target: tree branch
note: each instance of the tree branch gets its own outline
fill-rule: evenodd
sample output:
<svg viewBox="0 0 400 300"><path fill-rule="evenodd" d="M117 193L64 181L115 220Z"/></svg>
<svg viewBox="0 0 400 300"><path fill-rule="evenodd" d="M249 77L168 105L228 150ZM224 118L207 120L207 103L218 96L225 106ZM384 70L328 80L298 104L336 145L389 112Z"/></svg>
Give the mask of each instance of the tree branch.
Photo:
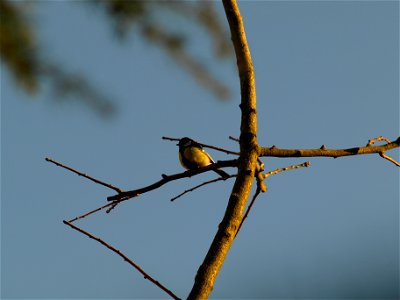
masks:
<svg viewBox="0 0 400 300"><path fill-rule="evenodd" d="M187 193L191 192L205 185L213 183L220 181L224 181L227 179L234 177L236 177L235 173L234 175L229 175L229 177L227 178L219 177L215 179L204 182L191 188L186 190L178 195L174 197L170 200L171 202L176 200L177 199L181 197Z"/></svg>
<svg viewBox="0 0 400 300"><path fill-rule="evenodd" d="M400 136L396 141L387 143L383 145L374 146L369 143L363 147L358 147L343 149L328 149L324 146L318 149L281 149L274 146L270 148L261 148L260 156L279 157L331 157L335 158L339 157L355 155L374 154L378 154L396 148L400 147Z"/></svg>
<svg viewBox="0 0 400 300"><path fill-rule="evenodd" d="M232 151L222 148L214 146L201 143L197 141L195 141L203 147L213 149L217 151L223 152L227 154L240 155L240 153L238 152ZM173 141L177 141L181 140L179 138L175 138L167 137L163 136L162 139L167 140Z"/></svg>
<svg viewBox="0 0 400 300"><path fill-rule="evenodd" d="M63 164L52 159L46 157L45 160L54 164L58 166L68 170L78 175L86 178L98 184L102 185L106 187L114 190L119 193L123 192L123 190L110 184L104 182L94 178L86 174L76 170Z"/></svg>
<svg viewBox="0 0 400 300"><path fill-rule="evenodd" d="M207 299L213 288L214 283L221 267L232 244L241 221L244 209L248 200L253 182L258 155L259 147L256 139L257 133L256 98L255 79L251 57L246 38L242 19L236 1L232 0L223 0L223 4L230 28L232 41L234 46L236 55L241 87L241 102L240 106L242 114L241 118L240 137L240 155L238 163L238 174L230 196L227 208L225 214L207 254L195 277L195 283L187 299Z"/></svg>
<svg viewBox="0 0 400 300"><path fill-rule="evenodd" d="M198 169L190 170L180 173L171 175L167 175L163 174L162 179L152 184L145 187L133 190L123 192L116 194L118 195L111 196L106 199L109 201L114 201L119 202L124 201L155 189L160 187L165 184L171 181L183 178L191 177L198 174L224 167L235 167L237 164L237 160L227 160L225 161L219 161L216 163Z"/></svg>
<svg viewBox="0 0 400 300"><path fill-rule="evenodd" d="M257 198L261 192L265 192L266 190L267 189L263 190L263 187L260 178L265 179L270 176L275 175L279 173L284 171L291 170L304 167L309 167L310 165L310 161L309 163L308 161L301 164L289 166L287 167L277 169L264 174L260 174L257 184L257 188L255 193L242 219L239 227L236 234L236 237L239 232L245 220L248 216Z"/></svg>

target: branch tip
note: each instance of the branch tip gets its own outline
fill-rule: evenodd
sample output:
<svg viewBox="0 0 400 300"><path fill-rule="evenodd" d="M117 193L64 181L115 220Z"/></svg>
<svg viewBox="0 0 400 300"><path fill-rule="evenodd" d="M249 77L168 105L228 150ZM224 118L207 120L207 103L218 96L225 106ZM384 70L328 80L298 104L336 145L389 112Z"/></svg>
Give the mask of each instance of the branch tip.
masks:
<svg viewBox="0 0 400 300"><path fill-rule="evenodd" d="M391 162L397 166L400 167L400 163L396 161L396 160L391 157L384 154L384 152L380 152L379 155L383 158Z"/></svg>

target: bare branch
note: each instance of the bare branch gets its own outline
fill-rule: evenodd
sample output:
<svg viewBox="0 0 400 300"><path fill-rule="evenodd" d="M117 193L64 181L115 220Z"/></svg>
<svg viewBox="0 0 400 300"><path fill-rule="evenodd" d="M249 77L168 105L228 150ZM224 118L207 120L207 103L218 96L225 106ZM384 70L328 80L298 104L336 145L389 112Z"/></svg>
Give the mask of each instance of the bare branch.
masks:
<svg viewBox="0 0 400 300"><path fill-rule="evenodd" d="M230 139L239 143L239 139L235 137L231 136L229 136L229 140Z"/></svg>
<svg viewBox="0 0 400 300"><path fill-rule="evenodd" d="M364 147L358 147L343 149L327 149L324 147L317 149L281 149L274 146L270 148L261 148L260 156L279 157L331 157L335 158L339 157L355 155L373 154L377 154L396 148L400 147L400 136L396 141L385 144L384 145L376 146L369 145Z"/></svg>
<svg viewBox="0 0 400 300"><path fill-rule="evenodd" d="M147 273L137 264L119 250L107 243L101 239L82 229L74 225L69 221L64 220L63 223L69 226L73 229L100 243L121 257L128 263L143 275L145 280L146 279L151 282L161 289L174 299L181 299L177 296L163 285L152 277Z"/></svg>
<svg viewBox="0 0 400 300"><path fill-rule="evenodd" d="M124 201L155 189L160 187L167 183L178 179L191 177L198 174L217 169L224 167L235 167L237 164L237 160L226 160L224 161L218 161L217 163L208 165L208 166L192 170L188 170L184 172L176 174L171 175L167 175L163 174L162 179L152 184L145 187L133 190L118 193L117 195L111 196L106 199L109 201L115 201L119 202Z"/></svg>
<svg viewBox="0 0 400 300"><path fill-rule="evenodd" d="M275 170L262 175L266 178L272 175L276 175L277 174L284 171L291 170L303 167L308 167L310 166L310 162L308 161L301 164L295 165L294 165L278 169Z"/></svg>
<svg viewBox="0 0 400 300"><path fill-rule="evenodd" d="M258 196L261 192L265 192L261 184L261 180L256 179L258 182L256 192L253 197L243 217L235 236L236 237L240 230L243 224L243 223L248 216ZM265 178L264 179L272 175L274 175L284 171L291 170L303 167L308 167L310 166L310 162L306 162L298 165L294 165L283 168L277 169L273 171L263 174L259 177Z"/></svg>
<svg viewBox="0 0 400 300"><path fill-rule="evenodd" d="M235 174L233 175L231 175L228 177L227 178L219 177L215 179L204 182L187 190L186 190L180 194L174 197L170 200L171 202L174 201L187 193L191 192L205 185L213 183L220 181L224 181L230 178L236 177L237 175Z"/></svg>
<svg viewBox="0 0 400 300"><path fill-rule="evenodd" d="M392 142L388 139L382 136L380 136L374 139L369 140L366 146L370 146L377 142L378 141L385 141L386 143L390 143Z"/></svg>
<svg viewBox="0 0 400 300"><path fill-rule="evenodd" d="M90 176L86 174L76 170L63 164L56 161L50 158L45 158L45 160L54 164L58 166L68 170L78 175L86 178L98 184L102 185L106 187L114 190L119 193L123 192L123 190L110 184L103 182Z"/></svg>
<svg viewBox="0 0 400 300"><path fill-rule="evenodd" d="M261 192L261 190L258 186L256 190L256 191L245 213L243 217L235 235L235 239L238 234L243 224L243 223L248 216L249 213L253 206L255 202L255 201Z"/></svg>
<svg viewBox="0 0 400 300"><path fill-rule="evenodd" d="M113 205L113 203L109 203L105 205L91 211L82 215L76 217L68 221L70 223L72 223L80 219L82 219L92 214L109 207Z"/></svg>
<svg viewBox="0 0 400 300"><path fill-rule="evenodd" d="M379 154L382 158L386 159L391 162L398 166L399 167L400 167L400 163L395 160L389 156L385 155L384 152L380 152Z"/></svg>

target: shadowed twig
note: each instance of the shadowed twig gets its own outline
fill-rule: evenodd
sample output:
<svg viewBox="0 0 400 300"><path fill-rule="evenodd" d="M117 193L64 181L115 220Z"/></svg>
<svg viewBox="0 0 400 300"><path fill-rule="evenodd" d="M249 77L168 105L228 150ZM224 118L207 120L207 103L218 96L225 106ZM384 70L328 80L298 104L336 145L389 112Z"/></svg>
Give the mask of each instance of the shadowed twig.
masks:
<svg viewBox="0 0 400 300"><path fill-rule="evenodd" d="M238 152L233 151L218 147L202 143L195 141L203 147L213 149L217 151L223 152L227 154L240 155L240 153ZM163 140L178 141L180 140L180 138L176 138L168 137L163 136L162 138Z"/></svg>
<svg viewBox="0 0 400 300"><path fill-rule="evenodd" d="M205 185L220 181L224 181L230 178L236 177L236 174L232 175L231 175L228 177L227 178L219 177L215 179L204 182L187 190L186 190L180 194L174 197L170 200L171 202L174 201L187 193L191 192Z"/></svg>
<svg viewBox="0 0 400 300"><path fill-rule="evenodd" d="M76 217L68 221L70 223L72 223L76 221L84 218L92 214L104 209L113 205L113 203L109 203L105 205L95 209L89 212L82 215ZM109 212L109 210L106 211Z"/></svg>
<svg viewBox="0 0 400 300"><path fill-rule="evenodd" d="M134 262L122 252L111 245L107 243L101 239L82 229L74 225L69 221L64 220L63 223L69 226L73 229L100 243L121 257L129 264L142 274L144 277L144 279L147 279L165 292L174 299L180 299L179 297L175 295L175 294L152 277L142 269L139 265Z"/></svg>
<svg viewBox="0 0 400 300"><path fill-rule="evenodd" d="M61 163L54 160L50 158L45 158L45 160L54 164L58 166L68 170L78 175L86 178L98 184L102 185L106 187L114 190L119 193L123 192L123 190L110 184L104 182L94 178L86 174L76 170Z"/></svg>

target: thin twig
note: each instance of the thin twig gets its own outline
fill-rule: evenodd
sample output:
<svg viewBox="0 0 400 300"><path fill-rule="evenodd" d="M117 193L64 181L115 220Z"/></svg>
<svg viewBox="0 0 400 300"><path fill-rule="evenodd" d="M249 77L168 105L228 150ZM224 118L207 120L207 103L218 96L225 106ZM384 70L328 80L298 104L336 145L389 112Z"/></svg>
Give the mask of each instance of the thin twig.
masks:
<svg viewBox="0 0 400 300"><path fill-rule="evenodd" d="M261 192L261 189L258 185L255 193L244 215L239 226L237 231L235 235L235 239L239 232L243 224L243 223L248 216L248 215L254 204L256 199Z"/></svg>
<svg viewBox="0 0 400 300"><path fill-rule="evenodd" d="M228 175L230 176L226 178L220 177L219 177L215 179L204 182L187 190L186 190L180 194L174 197L170 200L171 202L174 201L187 193L191 192L205 185L220 181L224 181L227 179L232 178L238 176L235 174L233 175Z"/></svg>
<svg viewBox="0 0 400 300"><path fill-rule="evenodd" d="M65 165L50 158L47 158L46 156L45 160L54 164L58 166L68 170L78 175L86 178L96 183L104 186L113 190L114 190L119 193L123 192L123 190L110 184L103 182L88 175Z"/></svg>
<svg viewBox="0 0 400 300"><path fill-rule="evenodd" d="M372 145L378 141L385 141L386 143L390 143L392 142L388 139L382 136L379 136L379 137L369 140L366 146L370 146Z"/></svg>
<svg viewBox="0 0 400 300"><path fill-rule="evenodd" d="M134 262L128 257L119 250L107 243L101 239L82 229L74 225L69 221L64 220L63 223L69 226L75 230L98 242L117 254L121 257L128 263L137 270L145 277L143 278L148 280L157 286L169 295L174 299L180 299L179 297L175 295L175 294L152 277L147 273L138 265Z"/></svg>
<svg viewBox="0 0 400 300"><path fill-rule="evenodd" d="M229 136L229 140L230 139L239 143L239 139L235 137L231 136Z"/></svg>
<svg viewBox="0 0 400 300"><path fill-rule="evenodd" d="M303 167L308 167L310 166L310 162L308 161L301 164L295 165L294 165L282 168L277 169L273 171L263 174L264 178L270 177L269 176L277 174L284 171L295 169Z"/></svg>
<svg viewBox="0 0 400 300"><path fill-rule="evenodd" d="M391 162L398 166L399 167L400 167L400 163L395 160L389 156L385 155L384 152L382 152L378 154L383 158L386 159Z"/></svg>
<svg viewBox="0 0 400 300"><path fill-rule="evenodd" d="M210 145L204 144L205 143L196 142L199 144L203 147L213 149L217 151L223 152L227 154L240 155L240 153L238 152L233 151L218 147ZM163 136L162 139L167 140L173 141L177 141L181 140L179 138L175 138L167 137Z"/></svg>
<svg viewBox="0 0 400 300"><path fill-rule="evenodd" d="M176 141L180 141L180 138L167 137L163 136L162 137L163 140Z"/></svg>
<svg viewBox="0 0 400 300"><path fill-rule="evenodd" d="M262 182L258 182L256 192L253 197L242 219L235 236L236 237L239 232L241 228L243 223L248 216L250 211L252 208L259 194L263 191L262 188ZM291 170L303 167L307 167L310 166L310 161L309 163L308 161L298 165L289 166L284 168L280 168L270 172L263 174L264 179L272 175L274 175L284 171Z"/></svg>
<svg viewBox="0 0 400 300"><path fill-rule="evenodd" d="M113 205L113 203L109 203L105 205L91 211L82 215L76 217L68 221L70 223L72 223L80 219L82 219L92 214L104 209ZM107 211L108 213L108 210Z"/></svg>

